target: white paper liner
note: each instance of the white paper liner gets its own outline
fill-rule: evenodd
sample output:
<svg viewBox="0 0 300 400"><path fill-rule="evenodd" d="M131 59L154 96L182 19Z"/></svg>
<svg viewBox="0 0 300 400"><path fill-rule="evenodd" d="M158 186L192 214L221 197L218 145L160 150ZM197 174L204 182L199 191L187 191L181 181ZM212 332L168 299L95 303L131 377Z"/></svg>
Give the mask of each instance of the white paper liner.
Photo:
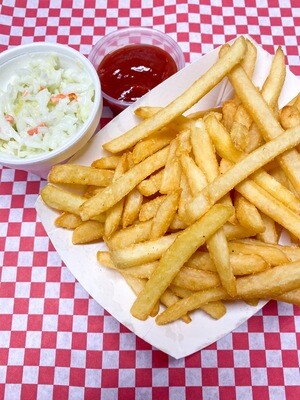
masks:
<svg viewBox="0 0 300 400"><path fill-rule="evenodd" d="M121 275L98 264L96 258L96 251L106 248L105 244L72 245L71 240L72 232L54 227L54 221L58 213L48 208L39 197L36 203L38 215L46 230L55 248L68 268L89 294L103 307L121 323L147 342L164 352L177 359L191 354L211 344L232 331L258 311L266 302L261 301L257 307L250 306L243 302L233 302L226 304L227 312L220 320L214 320L202 312L198 310L192 314L192 323L186 324L180 320L164 326L157 326L153 318L143 322L131 317L130 309L135 297ZM165 106L184 91L218 59L218 49L215 49L168 79L121 113L95 135L85 147L69 161L73 163L88 165L94 160L106 154L102 148L102 144L120 135L139 122L132 111L139 106ZM232 94L232 89L229 82L225 79L218 85L195 106L189 111L194 111L218 106ZM257 86L261 86L268 73L273 57L254 42L258 51L257 62L253 79ZM297 95L300 90L300 80L288 70L286 80L279 102L280 107L284 105Z"/></svg>

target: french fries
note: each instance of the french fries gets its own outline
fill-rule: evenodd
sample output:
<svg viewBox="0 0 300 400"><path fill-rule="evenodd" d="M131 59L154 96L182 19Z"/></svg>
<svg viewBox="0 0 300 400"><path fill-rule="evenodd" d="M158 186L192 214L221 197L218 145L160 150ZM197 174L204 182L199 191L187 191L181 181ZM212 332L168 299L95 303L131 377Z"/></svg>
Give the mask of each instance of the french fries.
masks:
<svg viewBox="0 0 300 400"><path fill-rule="evenodd" d="M131 310L132 315L139 319L143 320L147 319L155 304L167 288L182 266L199 247L219 229L228 219L233 213L233 208L220 205L216 205L200 219L190 226L180 234L177 237L169 248L162 256L157 267L147 283L144 289L133 304Z"/></svg>
<svg viewBox="0 0 300 400"><path fill-rule="evenodd" d="M300 284L300 262L295 262L293 263L287 264L275 267L257 274L237 279L237 297L243 299L262 298L262 292L265 299L275 298L298 288ZM210 289L206 291L199 291L186 298L179 301L156 317L156 321L159 325L168 323L179 318L183 315L197 308L213 301L224 300L228 300L229 296L223 288L219 287L218 288Z"/></svg>
<svg viewBox="0 0 300 400"><path fill-rule="evenodd" d="M284 54L279 48L274 57L269 74L260 90L250 81L255 67L256 49L248 40L240 38L231 46L223 46L220 58L210 69L175 100L165 107L143 106L134 111L142 121L124 134L102 146L111 153L92 162L91 166L61 165L54 167L49 174L49 184L43 188L41 195L46 205L61 212L54 222L57 227L73 230L72 239L73 245L105 240L108 251L97 251L97 259L103 267L113 269L112 273L121 275L136 295L131 308L132 316L141 320L156 316L156 322L160 325L180 319L187 324L192 321L192 310L199 309L217 320L226 313L226 301L243 300L254 307L260 299L274 299L300 305L300 166L297 148L300 143L300 95L279 111L278 101L285 78ZM188 109L219 83L226 75L235 89L233 97L217 107L190 114ZM282 246L278 242L282 229L295 244ZM81 187L82 194L74 194L74 184L76 190Z"/></svg>

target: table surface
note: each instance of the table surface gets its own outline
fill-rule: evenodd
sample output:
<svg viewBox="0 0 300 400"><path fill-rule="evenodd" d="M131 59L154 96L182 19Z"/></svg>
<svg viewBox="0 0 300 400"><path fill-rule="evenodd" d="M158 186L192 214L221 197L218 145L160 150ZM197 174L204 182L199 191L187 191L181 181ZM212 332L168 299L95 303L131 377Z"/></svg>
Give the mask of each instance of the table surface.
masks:
<svg viewBox="0 0 300 400"><path fill-rule="evenodd" d="M72 399L101 400L161 399L181 400L188 399L259 400L300 399L299 355L300 343L300 309L284 303L270 302L262 310L233 332L210 346L184 359L175 360L141 340L119 323L89 296L64 265L53 247L36 215L34 205L39 192L45 182L33 174L1 167L0 176L0 399L10 400L21 399ZM166 32L178 42L184 52L186 62L193 62L200 56L239 34L248 34L272 54L278 45L282 46L287 57L287 63L296 75L300 75L299 53L300 39L300 2L296 0L260 1L258 9L254 0L217 0L213 1L183 0L109 0L73 1L68 0L22 1L3 0L0 4L0 52L10 47L35 41L57 42L70 45L87 56L96 40L119 27L136 26L151 26ZM110 110L105 107L101 124L105 124L112 116Z"/></svg>

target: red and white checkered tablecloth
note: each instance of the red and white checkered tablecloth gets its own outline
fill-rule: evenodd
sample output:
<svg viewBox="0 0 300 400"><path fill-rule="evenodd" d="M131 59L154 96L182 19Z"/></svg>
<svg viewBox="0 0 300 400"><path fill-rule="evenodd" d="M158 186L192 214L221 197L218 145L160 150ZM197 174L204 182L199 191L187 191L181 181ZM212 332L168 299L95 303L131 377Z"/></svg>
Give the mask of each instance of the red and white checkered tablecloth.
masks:
<svg viewBox="0 0 300 400"><path fill-rule="evenodd" d="M62 263L36 216L34 203L44 182L32 174L1 168L0 177L0 400L50 400L95 400L148 400L152 399L169 400L199 399L208 400L298 400L300 396L299 352L300 348L300 309L287 304L272 301L260 312L227 336L203 350L182 360L175 360L147 344L121 325L91 298ZM300 76L299 48L300 44L300 2L296 0L200 0L15 0L1 0L0 5L0 52L11 46L38 41L66 43L87 55L96 41L105 34L119 27L136 26L152 26L167 33L176 40L183 49L187 62L192 62L201 55L239 34L249 34L268 51L273 52L278 45L282 46L287 57L287 62L294 73ZM109 110L104 109L102 125L112 117Z"/></svg>

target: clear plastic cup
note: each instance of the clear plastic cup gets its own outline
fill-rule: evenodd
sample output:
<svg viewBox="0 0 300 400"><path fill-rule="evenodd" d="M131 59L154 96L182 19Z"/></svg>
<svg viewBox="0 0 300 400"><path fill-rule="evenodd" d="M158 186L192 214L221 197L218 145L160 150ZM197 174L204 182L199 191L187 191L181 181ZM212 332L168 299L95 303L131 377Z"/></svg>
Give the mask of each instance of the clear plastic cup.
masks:
<svg viewBox="0 0 300 400"><path fill-rule="evenodd" d="M88 58L96 69L97 70L101 62L106 55L124 46L136 44L143 44L152 45L160 48L168 53L172 57L176 64L178 71L185 66L185 62L184 55L179 45L168 35L155 29L139 27L131 27L117 30L112 32L101 39L94 45ZM111 97L102 90L103 99L115 112L119 112L132 104L132 102L122 101Z"/></svg>

